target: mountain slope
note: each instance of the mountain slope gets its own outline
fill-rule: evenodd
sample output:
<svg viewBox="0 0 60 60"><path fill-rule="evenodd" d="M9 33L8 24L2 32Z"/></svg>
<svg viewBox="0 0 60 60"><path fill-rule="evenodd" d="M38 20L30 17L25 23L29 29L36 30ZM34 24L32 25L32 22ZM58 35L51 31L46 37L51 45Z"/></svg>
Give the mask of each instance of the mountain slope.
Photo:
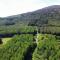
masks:
<svg viewBox="0 0 60 60"><path fill-rule="evenodd" d="M39 27L39 31L42 32L40 31L41 29L43 33L43 30L45 32L49 32L50 34L52 30L54 34L55 33L57 32L60 33L60 5L52 5L54 6L49 6L38 10L36 11L25 13L13 16L6 17L4 18L0 18L0 25L10 25L21 24L33 26L38 26Z"/></svg>
<svg viewBox="0 0 60 60"><path fill-rule="evenodd" d="M59 23L60 22L60 5L55 5L47 7L46 7L42 9L32 12L30 12L26 13L13 16L11 16L4 18L0 18L0 22L3 22L1 23L0 24L6 24L7 21L8 25L10 22L12 24L20 21L21 22L28 22L28 24L31 23L33 25L38 25L39 26L41 24L47 24L52 21L53 22ZM56 22L57 21L59 22ZM55 25L55 24L54 23L54 25ZM59 25L60 25L60 24L59 24Z"/></svg>

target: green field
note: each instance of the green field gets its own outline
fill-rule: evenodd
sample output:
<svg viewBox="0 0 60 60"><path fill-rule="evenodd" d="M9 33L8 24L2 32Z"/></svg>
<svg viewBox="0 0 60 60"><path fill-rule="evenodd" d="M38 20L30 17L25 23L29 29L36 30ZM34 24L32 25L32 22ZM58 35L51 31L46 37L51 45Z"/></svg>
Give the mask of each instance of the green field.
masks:
<svg viewBox="0 0 60 60"><path fill-rule="evenodd" d="M0 44L0 48L1 47L6 44L9 42L7 41L9 41L13 38L1 38L2 40L2 44Z"/></svg>

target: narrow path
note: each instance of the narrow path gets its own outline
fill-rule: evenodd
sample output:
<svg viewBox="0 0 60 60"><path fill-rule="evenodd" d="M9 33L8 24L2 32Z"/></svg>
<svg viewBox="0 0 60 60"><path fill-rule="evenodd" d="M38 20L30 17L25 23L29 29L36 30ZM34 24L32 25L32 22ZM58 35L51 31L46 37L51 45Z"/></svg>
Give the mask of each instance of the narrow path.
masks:
<svg viewBox="0 0 60 60"><path fill-rule="evenodd" d="M32 60L32 55L37 45L35 44L32 45L34 46L30 46L27 51L25 55L24 60Z"/></svg>
<svg viewBox="0 0 60 60"><path fill-rule="evenodd" d="M37 38L36 36L36 38L33 39L33 43L28 49L24 57L24 60L32 60L32 56L37 46L38 39L37 41L37 39L38 37L36 33Z"/></svg>

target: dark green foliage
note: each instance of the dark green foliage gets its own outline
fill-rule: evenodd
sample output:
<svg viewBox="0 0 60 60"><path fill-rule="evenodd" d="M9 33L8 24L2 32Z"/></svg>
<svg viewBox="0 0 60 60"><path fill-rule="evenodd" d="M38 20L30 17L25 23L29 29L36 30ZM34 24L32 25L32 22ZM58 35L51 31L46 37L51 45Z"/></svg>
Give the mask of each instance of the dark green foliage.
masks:
<svg viewBox="0 0 60 60"><path fill-rule="evenodd" d="M38 38L37 47L33 55L33 58L31 59L36 60L60 60L60 56L59 58L60 54L60 49L56 38L54 37L56 36L50 35L46 35L48 34L43 35L41 34L39 35L38 33Z"/></svg>
<svg viewBox="0 0 60 60"><path fill-rule="evenodd" d="M27 50L32 43L33 39L33 35L26 34L24 35L25 34L19 36L19 35L13 37L12 40L11 40L6 44L2 47L0 49L0 60L23 60L24 58L24 56Z"/></svg>

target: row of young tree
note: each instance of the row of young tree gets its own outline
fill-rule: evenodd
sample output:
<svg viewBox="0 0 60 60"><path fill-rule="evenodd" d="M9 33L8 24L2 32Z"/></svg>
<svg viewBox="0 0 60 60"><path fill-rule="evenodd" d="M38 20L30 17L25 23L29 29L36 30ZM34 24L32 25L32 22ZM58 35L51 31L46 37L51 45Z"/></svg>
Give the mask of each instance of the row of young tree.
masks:
<svg viewBox="0 0 60 60"><path fill-rule="evenodd" d="M60 34L60 27L54 26L44 26L46 25L39 27L38 28L39 33L47 33L45 34L49 33L47 34L53 34L57 35Z"/></svg>
<svg viewBox="0 0 60 60"><path fill-rule="evenodd" d="M32 26L21 25L17 24L19 25L6 26L0 26L0 34L5 34L9 33L7 34L12 33L25 33L34 32L36 29L35 25L34 27Z"/></svg>

